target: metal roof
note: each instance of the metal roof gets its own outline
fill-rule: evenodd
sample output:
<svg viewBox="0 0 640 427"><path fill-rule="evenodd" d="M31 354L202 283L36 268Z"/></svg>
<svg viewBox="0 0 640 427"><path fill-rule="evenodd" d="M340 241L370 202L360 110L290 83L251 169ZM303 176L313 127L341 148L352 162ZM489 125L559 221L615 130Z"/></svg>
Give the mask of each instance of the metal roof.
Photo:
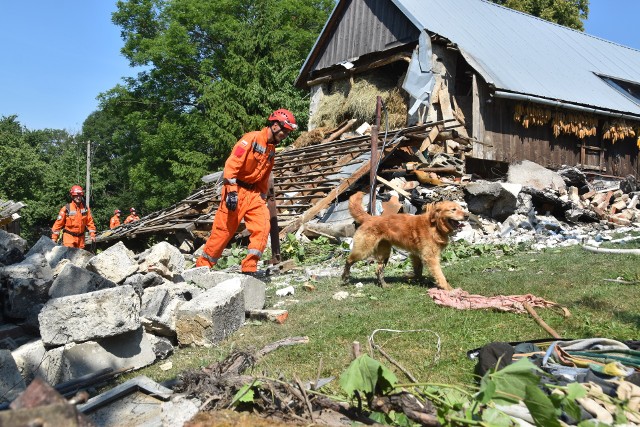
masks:
<svg viewBox="0 0 640 427"><path fill-rule="evenodd" d="M611 77L640 86L640 51L627 47L534 17L530 15L500 6L485 0L390 0L418 29L437 34L449 40L459 48L463 56L488 84L502 93L513 93L640 116L640 105L638 101L619 92L602 79L599 75ZM329 32L338 25L339 13L351 1L340 0L322 32ZM325 49L327 34L321 34L306 61L311 61L319 55L325 55L317 49ZM310 64L304 63L300 73L307 71ZM350 26L359 24L350 21Z"/></svg>
<svg viewBox="0 0 640 427"><path fill-rule="evenodd" d="M603 75L640 85L640 51L627 47L482 0L391 0L417 27L442 36L456 44L467 61L496 89L640 115L640 105L613 88L598 76Z"/></svg>

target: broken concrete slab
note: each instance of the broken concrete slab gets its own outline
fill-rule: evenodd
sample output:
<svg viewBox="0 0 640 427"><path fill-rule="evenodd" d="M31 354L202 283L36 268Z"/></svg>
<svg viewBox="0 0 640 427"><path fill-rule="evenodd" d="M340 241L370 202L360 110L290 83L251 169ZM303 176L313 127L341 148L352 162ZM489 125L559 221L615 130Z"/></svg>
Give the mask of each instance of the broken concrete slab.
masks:
<svg viewBox="0 0 640 427"><path fill-rule="evenodd" d="M138 264L135 258L135 254L127 248L122 242L119 242L92 258L87 265L87 269L96 273L117 284L121 283L128 277L132 275L138 271Z"/></svg>
<svg viewBox="0 0 640 427"><path fill-rule="evenodd" d="M52 299L47 302L38 316L41 336L45 346L56 346L74 342L81 342L113 336L138 329L140 325L140 299L131 286L122 286L88 293Z"/></svg>
<svg viewBox="0 0 640 427"><path fill-rule="evenodd" d="M182 277L188 282L193 283L194 285L204 289L210 289L222 283L235 278L239 279L243 291L246 311L253 310L258 310L264 308L266 297L266 287L265 283L255 277L244 275L211 270L206 267L200 267L192 269L186 270L182 273Z"/></svg>
<svg viewBox="0 0 640 427"><path fill-rule="evenodd" d="M109 368L115 371L126 369L139 369L153 363L156 358L151 342L142 327L133 331L95 341L89 341L78 344L68 344L63 347L61 362L61 382L69 381Z"/></svg>
<svg viewBox="0 0 640 427"><path fill-rule="evenodd" d="M486 216L503 222L508 217L516 212L518 205L518 195L522 187L515 184L508 184L497 182L480 181L471 183L464 187L464 198L469 211L474 214Z"/></svg>
<svg viewBox="0 0 640 427"><path fill-rule="evenodd" d="M561 175L536 163L526 160L524 160L518 163L510 164L507 178L507 182L537 189L538 190L553 189L558 191L563 195L566 191L566 185L565 181Z"/></svg>
<svg viewBox="0 0 640 427"><path fill-rule="evenodd" d="M30 383L35 377L39 377L43 379L48 383L54 385L62 381L61 361L64 348L60 347L47 351L41 339L29 341L12 352L13 357L17 365L20 372L26 383Z"/></svg>
<svg viewBox="0 0 640 427"><path fill-rule="evenodd" d="M48 236L42 236L36 243L27 253L25 257L28 258L35 254L41 254L45 256L51 268L55 268L62 260L66 259L70 261L75 265L81 268L85 268L88 262L94 256L90 252L77 248L73 248L55 244Z"/></svg>
<svg viewBox="0 0 640 427"><path fill-rule="evenodd" d="M28 245L26 240L16 234L10 233L4 230L0 229L0 265L8 265L20 262L24 259L24 255L27 251Z"/></svg>
<svg viewBox="0 0 640 427"><path fill-rule="evenodd" d="M13 318L23 319L27 317L30 309L34 304L43 303L49 299L49 290L53 281L53 273L44 255L40 254L35 254L21 262L0 268L0 285L5 296L3 307L4 314Z"/></svg>
<svg viewBox="0 0 640 427"><path fill-rule="evenodd" d="M16 398L26 388L24 380L21 376L15 361L10 350L0 350L0 403L9 402Z"/></svg>
<svg viewBox="0 0 640 427"><path fill-rule="evenodd" d="M234 278L221 283L199 295L190 301L183 304L178 308L176 323L176 332L179 344L184 346L188 345L211 346L221 341L227 336L238 329L243 325L245 317L245 307L240 278Z"/></svg>
<svg viewBox="0 0 640 427"><path fill-rule="evenodd" d="M262 310L252 310L247 313L248 317L253 320L264 320L281 324L285 323L288 317L288 311L280 309L264 309Z"/></svg>
<svg viewBox="0 0 640 427"><path fill-rule="evenodd" d="M49 291L49 297L56 298L80 294L116 287L115 283L101 276L86 269L78 267L69 262L65 264L62 270L55 279Z"/></svg>
<svg viewBox="0 0 640 427"><path fill-rule="evenodd" d="M80 405L79 409L97 425L108 426L134 425L139 426L176 426L186 424L199 410L199 401L188 399L183 395L173 395L173 391L144 376L139 376L115 387L108 391L89 400L86 404Z"/></svg>
<svg viewBox="0 0 640 427"><path fill-rule="evenodd" d="M167 242L162 241L156 244L139 256L140 267L139 268L141 272L154 272L171 280L175 274L180 274L184 270L185 262L184 257L180 250Z"/></svg>
<svg viewBox="0 0 640 427"><path fill-rule="evenodd" d="M149 288L144 293L142 297L141 314L141 321L146 330L151 333L171 338L175 338L176 334L176 313L179 306L183 303L191 300L196 296L204 292L202 289L190 284L184 282L178 284L167 282L165 284Z"/></svg>

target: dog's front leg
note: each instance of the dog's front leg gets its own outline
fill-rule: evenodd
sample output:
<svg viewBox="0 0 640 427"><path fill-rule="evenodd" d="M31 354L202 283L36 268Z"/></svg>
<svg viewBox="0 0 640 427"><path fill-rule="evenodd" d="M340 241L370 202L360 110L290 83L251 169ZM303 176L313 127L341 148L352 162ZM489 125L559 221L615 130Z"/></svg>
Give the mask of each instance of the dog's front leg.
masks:
<svg viewBox="0 0 640 427"><path fill-rule="evenodd" d="M453 289L448 283L443 273L440 265L439 254L435 257L428 257L425 261L427 264L431 273L434 277L436 282L437 287L444 290L451 290Z"/></svg>

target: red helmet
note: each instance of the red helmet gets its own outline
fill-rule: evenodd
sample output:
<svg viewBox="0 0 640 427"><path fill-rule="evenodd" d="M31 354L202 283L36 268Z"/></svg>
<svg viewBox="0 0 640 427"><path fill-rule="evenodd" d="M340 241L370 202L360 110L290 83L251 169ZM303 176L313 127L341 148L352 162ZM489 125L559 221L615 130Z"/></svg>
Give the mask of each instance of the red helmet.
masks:
<svg viewBox="0 0 640 427"><path fill-rule="evenodd" d="M131 206L130 211L132 213L136 212L136 210L133 206L132 208Z"/></svg>
<svg viewBox="0 0 640 427"><path fill-rule="evenodd" d="M278 109L269 116L268 121L276 121L281 123L283 127L291 131L297 129L296 120L294 116L289 110L283 109Z"/></svg>
<svg viewBox="0 0 640 427"><path fill-rule="evenodd" d="M121 212L119 209L115 209L114 214L120 214Z"/></svg>
<svg viewBox="0 0 640 427"><path fill-rule="evenodd" d="M71 187L70 192L71 196L84 196L84 193L82 187L78 185L75 185Z"/></svg>

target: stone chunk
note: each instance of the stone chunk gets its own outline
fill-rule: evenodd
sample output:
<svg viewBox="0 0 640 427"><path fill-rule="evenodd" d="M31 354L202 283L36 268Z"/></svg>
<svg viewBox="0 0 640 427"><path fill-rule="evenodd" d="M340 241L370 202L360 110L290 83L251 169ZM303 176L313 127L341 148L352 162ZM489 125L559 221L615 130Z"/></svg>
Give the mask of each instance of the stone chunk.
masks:
<svg viewBox="0 0 640 427"><path fill-rule="evenodd" d="M203 290L195 286L186 283L176 284L169 282L165 284L146 289L142 297L141 316L141 321L146 330L151 333L172 338L176 337L176 314L179 306L187 301L191 300L196 296L204 292Z"/></svg>
<svg viewBox="0 0 640 427"><path fill-rule="evenodd" d="M27 241L21 237L15 234L6 232L5 230L0 229L0 265L8 265L20 262L24 259L24 255L27 250Z"/></svg>
<svg viewBox="0 0 640 427"><path fill-rule="evenodd" d="M0 286L5 296L3 299L4 305L4 314L10 317L21 319L27 318L31 307L36 304L40 304L46 302L49 298L48 292L53 281L53 273L44 255L40 254L29 257L20 263L2 267L0 267Z"/></svg>
<svg viewBox="0 0 640 427"><path fill-rule="evenodd" d="M151 343L143 329L139 329L96 341L90 341L78 344L71 344L65 345L61 364L62 376L62 382L64 382L97 372L103 369L110 368L114 371L125 368L139 369L153 363L156 357Z"/></svg>
<svg viewBox="0 0 640 427"><path fill-rule="evenodd" d="M96 273L117 284L123 281L129 276L137 272L138 268L138 263L136 262L134 253L128 249L121 241L92 258L88 264L87 269Z"/></svg>
<svg viewBox="0 0 640 427"><path fill-rule="evenodd" d="M242 326L245 318L244 300L239 278L234 278L217 285L180 306L177 313L176 328L177 337L180 345L190 345L211 346L221 341L227 336Z"/></svg>
<svg viewBox="0 0 640 427"><path fill-rule="evenodd" d="M61 271L53 282L49 292L50 298L55 298L80 294L91 292L103 289L112 288L117 285L109 280L84 268L80 268L70 263L66 263Z"/></svg>
<svg viewBox="0 0 640 427"><path fill-rule="evenodd" d="M174 276L183 272L185 263L184 257L180 250L167 242L160 242L153 246L147 251L140 255L141 263L139 268L141 272L154 272L171 280Z"/></svg>
<svg viewBox="0 0 640 427"><path fill-rule="evenodd" d="M18 394L25 390L26 387L23 379L21 376L15 361L10 350L0 350L0 403L10 402L18 396Z"/></svg>
<svg viewBox="0 0 640 427"><path fill-rule="evenodd" d="M90 252L77 248L72 248L55 244L48 236L42 236L31 249L26 253L26 259L35 254L41 254L46 258L51 268L55 268L63 259L67 259L80 268L85 268L88 262L94 256Z"/></svg>
<svg viewBox="0 0 640 427"><path fill-rule="evenodd" d="M113 336L138 329L140 325L140 299L131 286L122 286L88 293L52 299L47 302L38 316L41 336L45 346L56 346L74 342L81 342Z"/></svg>
<svg viewBox="0 0 640 427"><path fill-rule="evenodd" d="M255 277L239 274L228 273L217 271L212 271L205 267L199 267L190 270L186 270L182 273L182 277L187 281L203 289L211 289L219 284L235 278L239 279L243 291L246 311L264 309L266 298L266 287L265 283Z"/></svg>

